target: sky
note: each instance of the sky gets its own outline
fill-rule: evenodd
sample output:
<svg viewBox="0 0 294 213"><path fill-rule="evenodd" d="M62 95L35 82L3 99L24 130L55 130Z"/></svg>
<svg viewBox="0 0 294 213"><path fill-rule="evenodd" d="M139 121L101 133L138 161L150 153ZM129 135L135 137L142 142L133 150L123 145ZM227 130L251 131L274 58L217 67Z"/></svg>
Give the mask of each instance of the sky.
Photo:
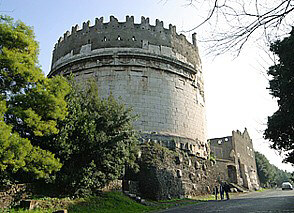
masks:
<svg viewBox="0 0 294 213"><path fill-rule="evenodd" d="M284 170L290 171L294 171L294 167L289 164L282 163L282 157L275 151L269 148L269 142L263 139L263 132L266 127L267 117L273 114L278 108L276 101L269 94L267 89L268 85L268 81L265 68L271 65L264 56L264 52L267 47L262 49L253 44L247 45L240 56L236 58L229 54L226 54L216 57L204 54L206 51L206 45L200 42L198 44L202 61L205 87L207 125L208 138L212 138L223 137L231 135L233 130L240 130L242 133L246 127L253 142L254 149L265 155L271 163ZM121 1L117 0L108 0L104 1L94 0L20 0L0 0L0 11L5 14L22 21L26 24L33 27L38 42L40 46L39 62L45 74L50 71L51 61L53 48L59 37L76 24L83 25L81 24L89 19L94 24L95 18L104 17L104 21L108 23L110 15L114 15L121 22L125 21L125 15L133 15L135 19L135 23L140 23L141 16L150 17L150 24L155 25L155 20L158 19L164 22L164 27L168 28L169 23L177 26L177 32L186 31L195 27L199 20L203 17L196 8L187 5L187 0L125 0ZM197 35L204 37L209 31L205 29L197 31ZM188 33L184 33L191 42L191 35L194 31Z"/></svg>

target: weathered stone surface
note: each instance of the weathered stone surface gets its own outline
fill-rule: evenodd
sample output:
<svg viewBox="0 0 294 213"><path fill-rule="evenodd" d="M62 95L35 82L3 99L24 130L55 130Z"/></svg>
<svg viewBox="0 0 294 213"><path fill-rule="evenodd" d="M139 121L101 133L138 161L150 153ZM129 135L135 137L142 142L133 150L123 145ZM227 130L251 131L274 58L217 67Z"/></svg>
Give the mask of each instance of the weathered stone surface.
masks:
<svg viewBox="0 0 294 213"><path fill-rule="evenodd" d="M37 207L38 205L38 201L34 200L22 200L20 203L20 207L26 209L31 210Z"/></svg>
<svg viewBox="0 0 294 213"><path fill-rule="evenodd" d="M18 205L21 200L26 198L30 193L31 195L31 185L27 184L13 184L15 185L5 186L0 186L0 209L3 208L7 208L13 205Z"/></svg>
<svg viewBox="0 0 294 213"><path fill-rule="evenodd" d="M102 189L101 191L105 192L112 191L121 191L122 189L122 180L115 180L113 181L112 181L109 183L103 188Z"/></svg>
<svg viewBox="0 0 294 213"><path fill-rule="evenodd" d="M157 145L158 150L150 148L145 148L149 144L142 146L142 155L139 162L140 168L140 172L134 176L138 177L139 187L135 195L140 195L141 197L158 200L171 199L185 197L191 197L207 193L212 188L217 184L219 174L224 172L222 164L217 162L214 166L210 167L209 160L200 159L195 156L188 156L184 151L178 150L172 151ZM188 163L177 164L175 160L175 156L180 156L183 160L183 162L188 162L189 159L194 166L197 161L201 168L204 165L208 165L206 171L201 170L203 169L197 169L193 166L189 166ZM220 179L224 180L225 177L221 176Z"/></svg>
<svg viewBox="0 0 294 213"><path fill-rule="evenodd" d="M231 188L231 192L235 192L235 193L239 191L235 188Z"/></svg>
<svg viewBox="0 0 294 213"><path fill-rule="evenodd" d="M197 170L201 168L201 165L196 159L195 164L195 169Z"/></svg>
<svg viewBox="0 0 294 213"><path fill-rule="evenodd" d="M141 24L136 24L133 17L127 17L125 22L119 22L113 15L108 23L104 23L102 18L96 20L92 27L87 21L79 31L77 26L60 38L54 49L51 69L49 76L60 74L67 75L74 73L76 81L82 83L91 78L96 79L100 97L106 97L110 94L124 102L129 107L133 107L134 113L140 115L134 126L140 133L142 144L151 141L174 151L165 155L162 151L148 160L140 162L140 172L132 177L126 174L125 182L122 187L131 194L139 192L147 198L158 199L179 198L190 195L203 193L209 181L199 182L203 175L196 172L201 170L206 163L209 151L206 138L205 100L204 95L204 86L201 63L196 42L196 34L192 34L192 43L188 42L184 35L178 35L174 26L170 25L169 29L165 29L162 22L157 20L154 26L149 24L149 19L142 18ZM141 159L146 154L142 150ZM193 175L189 178L191 172L198 175ZM194 183L198 187L193 187Z"/></svg>
<svg viewBox="0 0 294 213"><path fill-rule="evenodd" d="M206 171L207 166L204 164L202 166L202 170L205 171Z"/></svg>
<svg viewBox="0 0 294 213"><path fill-rule="evenodd" d="M210 139L211 149L217 159L226 162L226 168L224 168L224 173L229 173L228 181L239 185L251 190L255 189L255 190L259 189L259 184L256 165L254 151L252 141L249 136L247 129L246 128L242 134L239 130L232 132L232 136L226 136L228 137Z"/></svg>
<svg viewBox="0 0 294 213"><path fill-rule="evenodd" d="M182 172L179 168L177 171L177 177L180 178L182 177Z"/></svg>
<svg viewBox="0 0 294 213"><path fill-rule="evenodd" d="M179 156L177 156L175 157L176 161L175 159L176 164L179 164L177 165L181 164L182 160L183 159Z"/></svg>
<svg viewBox="0 0 294 213"><path fill-rule="evenodd" d="M197 180L200 180L201 178L201 174L199 173L197 173Z"/></svg>
<svg viewBox="0 0 294 213"><path fill-rule="evenodd" d="M192 181L193 181L197 178L196 177L195 173L191 172L189 175L189 179Z"/></svg>
<svg viewBox="0 0 294 213"><path fill-rule="evenodd" d="M206 144L206 128L204 90L201 63L197 48L195 35L193 35L193 43L189 43L183 35L178 35L173 27L166 29L158 23L154 26L144 23L136 24L129 18L125 22L111 21L107 23L100 21L93 26L84 25L80 31L75 26L71 33L67 33L58 41L53 52L52 69L49 76L60 74L67 75L74 72L76 81L83 82L90 78L94 78L97 82L99 93L102 97L107 97L111 92L114 97L119 97L128 106L133 108L135 114L139 114L139 119L133 124L141 132L141 136L149 138L171 149L180 148L195 156L207 158L208 152Z"/></svg>
<svg viewBox="0 0 294 213"><path fill-rule="evenodd" d="M192 164L191 159L188 158L188 162L187 160L188 164L189 168Z"/></svg>

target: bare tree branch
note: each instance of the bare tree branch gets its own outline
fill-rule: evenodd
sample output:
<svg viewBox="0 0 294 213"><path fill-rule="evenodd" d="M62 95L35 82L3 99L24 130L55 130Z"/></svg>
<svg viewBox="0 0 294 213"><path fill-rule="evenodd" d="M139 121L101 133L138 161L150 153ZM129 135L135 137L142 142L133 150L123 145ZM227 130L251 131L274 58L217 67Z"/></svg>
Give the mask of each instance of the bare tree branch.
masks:
<svg viewBox="0 0 294 213"><path fill-rule="evenodd" d="M211 36L207 39L207 34L198 40L208 44L208 53L212 53L216 55L222 54L229 51L234 51L238 56L246 44L250 44L260 39L266 39L269 43L274 39L285 34L285 32L290 32L291 27L294 23L293 10L294 12L294 0L207 0L203 1L189 0L189 4L197 8L197 5L201 3L206 3L207 10L206 17L194 27L186 32L194 31L203 28L208 29L204 25L215 26L210 34Z"/></svg>

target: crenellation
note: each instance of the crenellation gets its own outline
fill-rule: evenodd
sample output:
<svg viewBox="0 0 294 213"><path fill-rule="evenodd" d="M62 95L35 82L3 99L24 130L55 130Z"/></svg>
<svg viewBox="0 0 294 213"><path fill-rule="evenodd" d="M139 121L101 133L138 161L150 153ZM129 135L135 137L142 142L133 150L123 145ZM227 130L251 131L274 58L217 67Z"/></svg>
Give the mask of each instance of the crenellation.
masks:
<svg viewBox="0 0 294 213"><path fill-rule="evenodd" d="M65 40L70 36L70 32L68 31L67 30L64 34L63 40Z"/></svg>
<svg viewBox="0 0 294 213"><path fill-rule="evenodd" d="M176 35L177 34L176 31L176 26L175 26L171 24L169 24L169 29L172 35Z"/></svg>
<svg viewBox="0 0 294 213"><path fill-rule="evenodd" d="M181 33L179 36L180 39L184 41L186 41L186 36L185 35Z"/></svg>
<svg viewBox="0 0 294 213"><path fill-rule="evenodd" d="M95 23L94 27L96 30L100 30L103 29L103 17L99 17L101 18L95 18Z"/></svg>
<svg viewBox="0 0 294 213"><path fill-rule="evenodd" d="M156 18L156 22L155 29L156 31L162 33L160 32L164 31L164 26L163 21L161 21L157 19Z"/></svg>
<svg viewBox="0 0 294 213"><path fill-rule="evenodd" d="M63 42L64 38L62 37L61 36L58 40L58 45L62 45L60 44Z"/></svg>
<svg viewBox="0 0 294 213"><path fill-rule="evenodd" d="M110 20L109 25L110 23L111 27L116 27L118 24L118 19L113 16L110 16Z"/></svg>
<svg viewBox="0 0 294 213"><path fill-rule="evenodd" d="M126 21L125 25L128 26L132 26L133 28L134 24L134 16L126 16Z"/></svg>
<svg viewBox="0 0 294 213"><path fill-rule="evenodd" d="M197 47L197 33L193 33L192 36L192 44Z"/></svg>
<svg viewBox="0 0 294 213"><path fill-rule="evenodd" d="M196 39L193 37L192 43L188 42L184 35L178 35L176 32L176 27L172 25L169 25L169 29L165 29L163 22L157 19L154 27L149 22L149 18L141 17L141 24L134 24L134 16L126 16L126 22L118 22L118 19L111 15L109 23L103 23L103 17L95 19L95 23L94 26L90 26L90 21L83 23L81 31L77 25L71 28L71 33L66 32L61 39L59 39L58 44L54 49L52 65L57 61L72 51L74 55L79 54L82 46L91 43L91 51L102 48L122 47L131 48L142 48L148 50L148 46L152 44L151 48L157 46L161 49L166 50L170 57L172 53L167 49L170 48L185 62L189 61L189 64L194 67L201 67L198 52L196 45ZM160 51L156 51L156 53L160 53Z"/></svg>
<svg viewBox="0 0 294 213"><path fill-rule="evenodd" d="M82 31L83 32L89 32L90 28L90 21L88 20L87 22L83 22Z"/></svg>
<svg viewBox="0 0 294 213"><path fill-rule="evenodd" d="M74 26L72 26L71 33L71 35L75 35L77 31L78 26L76 25Z"/></svg>
<svg viewBox="0 0 294 213"><path fill-rule="evenodd" d="M144 29L149 29L150 30L149 18L145 18L143 15L141 18L141 28Z"/></svg>

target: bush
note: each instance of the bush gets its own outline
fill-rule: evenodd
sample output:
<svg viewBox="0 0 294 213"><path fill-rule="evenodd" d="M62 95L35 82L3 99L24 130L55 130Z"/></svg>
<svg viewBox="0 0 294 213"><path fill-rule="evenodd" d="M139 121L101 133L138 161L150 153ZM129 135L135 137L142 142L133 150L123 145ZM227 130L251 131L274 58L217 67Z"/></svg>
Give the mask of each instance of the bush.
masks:
<svg viewBox="0 0 294 213"><path fill-rule="evenodd" d="M52 148L63 164L61 171L57 175L58 184L70 194L78 196L92 194L110 182L122 176L126 165L133 168L137 168L135 161L137 152L137 136L132 124L135 117L131 113L131 109L126 109L124 105L116 101L112 95L105 99L98 97L98 90L95 82L91 81L83 86L83 90L75 83L73 83L71 92L67 98L69 109L68 115L64 121L59 124L60 132L55 139L55 144Z"/></svg>

